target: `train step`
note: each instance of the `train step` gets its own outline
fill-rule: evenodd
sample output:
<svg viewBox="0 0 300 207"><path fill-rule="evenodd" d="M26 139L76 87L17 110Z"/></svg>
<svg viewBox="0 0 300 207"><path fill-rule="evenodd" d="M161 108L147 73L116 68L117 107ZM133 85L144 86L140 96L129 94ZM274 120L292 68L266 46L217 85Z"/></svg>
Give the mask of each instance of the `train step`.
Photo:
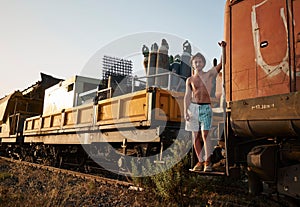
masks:
<svg viewBox="0 0 300 207"><path fill-rule="evenodd" d="M218 176L224 176L225 174L225 172L221 171L203 172L205 171L197 170L189 169L190 173L191 172L197 173L203 175Z"/></svg>

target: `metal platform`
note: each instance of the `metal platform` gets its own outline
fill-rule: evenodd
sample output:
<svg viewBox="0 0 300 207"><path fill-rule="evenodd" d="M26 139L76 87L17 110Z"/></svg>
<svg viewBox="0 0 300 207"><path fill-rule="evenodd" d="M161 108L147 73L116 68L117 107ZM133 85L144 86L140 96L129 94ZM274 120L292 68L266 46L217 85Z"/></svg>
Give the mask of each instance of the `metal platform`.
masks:
<svg viewBox="0 0 300 207"><path fill-rule="evenodd" d="M190 173L191 172L197 173L202 175L217 176L224 176L225 174L225 172L219 171L206 172L198 170L189 169Z"/></svg>

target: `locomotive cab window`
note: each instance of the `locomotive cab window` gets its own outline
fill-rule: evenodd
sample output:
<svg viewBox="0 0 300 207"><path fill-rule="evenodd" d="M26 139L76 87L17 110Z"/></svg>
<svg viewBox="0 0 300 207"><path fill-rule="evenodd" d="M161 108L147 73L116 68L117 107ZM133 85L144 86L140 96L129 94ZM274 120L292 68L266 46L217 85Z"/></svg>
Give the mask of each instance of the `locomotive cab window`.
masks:
<svg viewBox="0 0 300 207"><path fill-rule="evenodd" d="M74 83L73 83L69 85L68 84L67 91L68 92L73 91L74 87Z"/></svg>

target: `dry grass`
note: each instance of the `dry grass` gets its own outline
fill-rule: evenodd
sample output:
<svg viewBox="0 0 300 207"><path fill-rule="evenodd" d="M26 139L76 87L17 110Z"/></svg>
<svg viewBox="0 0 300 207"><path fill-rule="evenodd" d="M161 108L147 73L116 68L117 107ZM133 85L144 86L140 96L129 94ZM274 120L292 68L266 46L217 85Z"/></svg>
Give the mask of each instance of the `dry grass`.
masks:
<svg viewBox="0 0 300 207"><path fill-rule="evenodd" d="M120 206L124 207L153 206L193 206L197 207L208 206L266 206L279 207L279 204L268 200L264 196L252 197L248 196L245 188L242 183L236 183L236 185L241 185L239 191L233 192L228 186L226 182L233 182L219 178L215 178L191 177L186 179L180 193L172 195L181 197L176 199L180 201L176 203L174 199L165 200L164 198L158 196L152 191L144 191L140 192L131 190L127 188L108 184L104 185L99 183L82 179L33 168L0 161L0 206L6 207L23 206L38 206L49 207L64 206L68 207L75 206Z"/></svg>
<svg viewBox="0 0 300 207"><path fill-rule="evenodd" d="M25 166L19 166L1 161L0 166L10 166L5 168L0 167L0 206L6 207L23 206L47 206L49 207L62 206L132 206L136 204L144 203L144 192L138 192L129 190L125 187L117 186L106 184L106 185L62 174L58 174L40 169L35 169ZM138 200L134 198L139 198Z"/></svg>

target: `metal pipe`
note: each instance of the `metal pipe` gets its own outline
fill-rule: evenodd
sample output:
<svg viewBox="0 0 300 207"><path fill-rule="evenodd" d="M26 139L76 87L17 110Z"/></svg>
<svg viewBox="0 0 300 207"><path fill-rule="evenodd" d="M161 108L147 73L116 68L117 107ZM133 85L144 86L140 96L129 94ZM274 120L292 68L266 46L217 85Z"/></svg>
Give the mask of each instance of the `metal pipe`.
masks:
<svg viewBox="0 0 300 207"><path fill-rule="evenodd" d="M132 76L132 90L130 91L134 92L135 84L135 78L136 77Z"/></svg>
<svg viewBox="0 0 300 207"><path fill-rule="evenodd" d="M168 77L168 88L167 86L168 90L171 90L171 78L172 74L173 73L169 72Z"/></svg>

